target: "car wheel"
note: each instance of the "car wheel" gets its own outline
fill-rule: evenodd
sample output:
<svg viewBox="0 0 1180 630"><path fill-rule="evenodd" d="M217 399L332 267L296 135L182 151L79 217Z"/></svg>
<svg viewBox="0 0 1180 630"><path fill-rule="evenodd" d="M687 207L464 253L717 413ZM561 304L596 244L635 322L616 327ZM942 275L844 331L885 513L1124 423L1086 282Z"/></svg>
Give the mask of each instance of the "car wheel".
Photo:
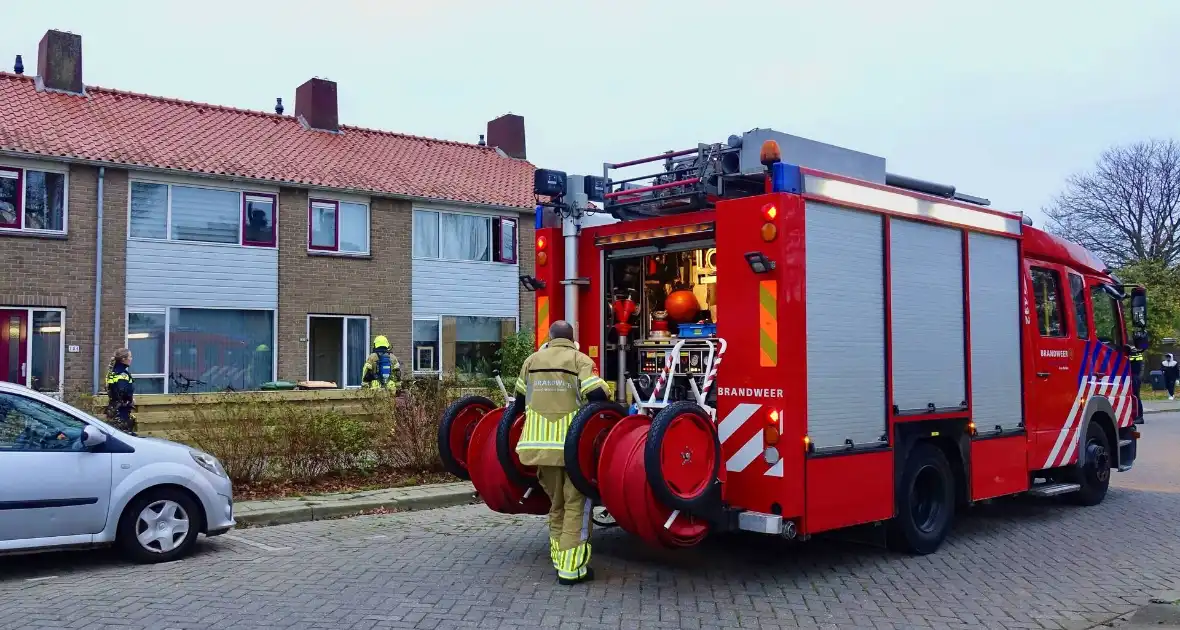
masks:
<svg viewBox="0 0 1180 630"><path fill-rule="evenodd" d="M141 563L156 563L172 561L187 555L192 549L202 525L202 515L192 499L180 491L166 488L148 490L131 501L125 509L120 520L116 542L124 554L133 561Z"/></svg>

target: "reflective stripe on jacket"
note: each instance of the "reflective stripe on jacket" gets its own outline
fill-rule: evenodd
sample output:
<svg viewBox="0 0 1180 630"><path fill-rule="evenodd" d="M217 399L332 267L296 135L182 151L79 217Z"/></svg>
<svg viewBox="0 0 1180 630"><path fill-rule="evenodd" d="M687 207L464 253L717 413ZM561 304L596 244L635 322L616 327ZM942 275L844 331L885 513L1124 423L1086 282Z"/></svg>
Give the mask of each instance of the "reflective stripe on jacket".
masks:
<svg viewBox="0 0 1180 630"><path fill-rule="evenodd" d="M594 373L594 361L576 349L572 341L556 338L545 348L533 354L525 361L515 387L517 393L524 394L526 402L525 423L521 439L515 448L525 466L564 466L564 443L571 421L589 393L600 386L606 392L606 382Z"/></svg>

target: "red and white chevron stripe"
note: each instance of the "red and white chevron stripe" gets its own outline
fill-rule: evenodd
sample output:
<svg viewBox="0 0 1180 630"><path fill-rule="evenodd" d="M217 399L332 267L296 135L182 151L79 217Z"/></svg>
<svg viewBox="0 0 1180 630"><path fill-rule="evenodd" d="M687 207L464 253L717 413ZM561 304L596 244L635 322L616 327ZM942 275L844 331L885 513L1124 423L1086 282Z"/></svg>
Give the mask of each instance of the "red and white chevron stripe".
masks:
<svg viewBox="0 0 1180 630"><path fill-rule="evenodd" d="M1115 420L1118 427L1128 426L1132 419L1133 397L1130 391L1130 376L1111 376L1099 378L1088 377L1081 384L1071 409L1053 447L1042 468L1051 468L1063 466L1076 462L1077 450L1083 427L1083 415L1088 401L1095 396L1102 396L1109 400L1115 412Z"/></svg>
<svg viewBox="0 0 1180 630"><path fill-rule="evenodd" d="M762 414L758 413L764 405L749 403L739 403L718 423L718 433L723 452L728 452L727 443L731 446L741 444L728 458L725 465L728 472L742 472L748 470L764 453L764 431ZM782 477L784 468L782 459L764 472L764 476ZM748 430L742 430L751 421L757 423L758 429L751 435ZM779 423L781 436L783 420L780 416ZM742 442L741 437L750 436Z"/></svg>

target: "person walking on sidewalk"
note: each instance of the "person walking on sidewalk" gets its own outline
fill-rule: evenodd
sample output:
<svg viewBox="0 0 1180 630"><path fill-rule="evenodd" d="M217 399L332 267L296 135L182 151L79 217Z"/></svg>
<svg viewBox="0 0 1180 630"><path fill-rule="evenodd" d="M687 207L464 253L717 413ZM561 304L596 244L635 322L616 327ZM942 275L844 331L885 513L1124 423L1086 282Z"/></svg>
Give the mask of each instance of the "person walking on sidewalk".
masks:
<svg viewBox="0 0 1180 630"><path fill-rule="evenodd" d="M134 408L134 381L130 371L132 356L130 350L126 348L121 348L115 352L109 363L106 378L108 401L105 411L106 417L111 424L123 432L133 433L137 430L136 423L132 412Z"/></svg>
<svg viewBox="0 0 1180 630"><path fill-rule="evenodd" d="M585 401L604 401L608 399L607 383L594 373L594 361L577 349L571 324L560 319L550 327L548 344L525 360L515 387L516 396L512 408L525 408L525 422L521 438L516 448L522 464L537 467L538 482L552 503L549 514L550 554L560 585L570 585L593 579L593 572L588 566L591 555L589 540L591 529L591 501L574 487L564 467L565 440L572 419Z"/></svg>
<svg viewBox="0 0 1180 630"><path fill-rule="evenodd" d="M1177 380L1180 379L1180 366L1177 362L1172 353L1167 353L1162 363L1163 374L1170 401L1175 400L1175 388Z"/></svg>

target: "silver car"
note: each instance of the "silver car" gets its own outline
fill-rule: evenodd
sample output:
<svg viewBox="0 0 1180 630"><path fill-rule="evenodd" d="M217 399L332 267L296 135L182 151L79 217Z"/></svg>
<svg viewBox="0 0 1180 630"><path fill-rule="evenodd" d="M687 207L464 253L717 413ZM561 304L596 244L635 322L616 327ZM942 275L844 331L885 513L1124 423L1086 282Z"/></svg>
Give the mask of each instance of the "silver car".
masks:
<svg viewBox="0 0 1180 630"><path fill-rule="evenodd" d="M149 563L175 560L191 552L199 532L211 536L227 533L234 525L231 483L219 461L209 454L170 441L127 434L74 407L18 385L0 382L0 554L74 547L116 545L132 560Z"/></svg>

